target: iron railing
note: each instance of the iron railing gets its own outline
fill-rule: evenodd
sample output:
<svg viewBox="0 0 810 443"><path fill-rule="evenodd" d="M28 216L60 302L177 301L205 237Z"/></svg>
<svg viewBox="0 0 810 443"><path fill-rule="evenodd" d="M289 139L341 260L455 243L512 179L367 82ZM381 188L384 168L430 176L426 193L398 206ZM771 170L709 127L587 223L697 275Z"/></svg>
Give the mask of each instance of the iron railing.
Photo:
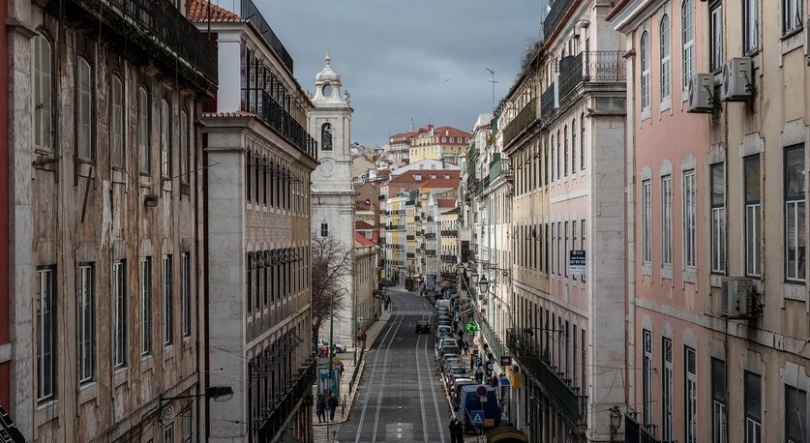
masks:
<svg viewBox="0 0 810 443"><path fill-rule="evenodd" d="M501 158L500 153L494 153L490 162L489 163L489 177L491 183L500 176L501 170Z"/></svg>
<svg viewBox="0 0 810 443"><path fill-rule="evenodd" d="M536 345L527 343L511 331L507 331L507 344L513 355L519 361L525 372L539 381L545 395L551 400L562 415L571 426L575 426L581 423L587 415L587 397L580 395L550 367L550 363Z"/></svg>
<svg viewBox="0 0 810 443"><path fill-rule="evenodd" d="M559 97L561 101L582 82L624 83L626 79L626 69L622 51L613 50L609 51L586 51L573 56L565 57L559 61L560 74L559 79Z"/></svg>
<svg viewBox="0 0 810 443"><path fill-rule="evenodd" d="M565 24L561 22L567 12L573 4L574 0L556 0L551 3L550 9L543 24L543 34L546 38L550 37L557 27Z"/></svg>
<svg viewBox="0 0 810 443"><path fill-rule="evenodd" d="M263 38L273 50L291 74L293 71L293 60L291 56L262 15L257 7L252 0L241 0L241 16L250 22L258 31Z"/></svg>
<svg viewBox="0 0 810 443"><path fill-rule="evenodd" d="M299 370L299 374L295 381L291 383L272 408L267 417L259 425L258 441L262 443L271 441L282 429L286 421L296 410L300 402L305 398L311 395L311 387L316 382L317 360L313 358L307 365ZM251 417L259 415L251 413Z"/></svg>
<svg viewBox="0 0 810 443"><path fill-rule="evenodd" d="M266 122L283 136L287 138L296 148L314 158L317 158L317 142L286 110L266 91L262 90L261 115Z"/></svg>
<svg viewBox="0 0 810 443"><path fill-rule="evenodd" d="M555 109L556 105L556 93L555 89L556 85L553 81L541 95L541 116L544 117L550 113Z"/></svg>
<svg viewBox="0 0 810 443"><path fill-rule="evenodd" d="M144 34L157 40L168 49L161 56L166 60L171 59L170 66L174 66L177 58L181 59L198 71L205 77L215 83L218 78L218 63L216 46L169 1L139 0L70 0L75 4L90 13L95 15L110 7L117 10L117 15L125 17L140 28L135 34ZM118 28L119 32L127 34L132 30Z"/></svg>
<svg viewBox="0 0 810 443"><path fill-rule="evenodd" d="M503 146L506 147L525 129L533 123L537 118L537 98L535 97L520 110L518 114L503 130Z"/></svg>
<svg viewBox="0 0 810 443"><path fill-rule="evenodd" d="M656 438L642 425L635 420L631 414L625 414L625 443L658 443L661 441Z"/></svg>
<svg viewBox="0 0 810 443"><path fill-rule="evenodd" d="M492 330L486 319L483 319L479 325L481 327L480 331L484 336L487 343L492 353L498 358L504 355L508 355L508 349L496 334ZM483 297L481 301L486 300L486 297Z"/></svg>

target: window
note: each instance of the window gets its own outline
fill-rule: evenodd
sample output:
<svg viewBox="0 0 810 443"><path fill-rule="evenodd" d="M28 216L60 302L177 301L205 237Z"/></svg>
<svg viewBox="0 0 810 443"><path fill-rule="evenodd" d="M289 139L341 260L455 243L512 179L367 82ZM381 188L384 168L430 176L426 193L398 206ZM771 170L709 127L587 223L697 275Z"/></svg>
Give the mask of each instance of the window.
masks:
<svg viewBox="0 0 810 443"><path fill-rule="evenodd" d="M569 262L568 258L569 250L569 223L567 220L564 224L564 244L562 250L562 257L564 272L566 278L568 275L568 270Z"/></svg>
<svg viewBox="0 0 810 443"><path fill-rule="evenodd" d="M663 374L662 387L662 441L667 442L673 441L673 374L674 370L673 363L672 340L668 338L662 338L662 345Z"/></svg>
<svg viewBox="0 0 810 443"><path fill-rule="evenodd" d="M114 74L111 79L111 112L110 135L112 162L113 166L119 168L125 168L124 129L124 98L123 84L121 78Z"/></svg>
<svg viewBox="0 0 810 443"><path fill-rule="evenodd" d="M138 137L139 167L141 173L149 174L151 171L151 155L149 145L149 104L148 95L145 88L141 87L138 90L137 108L138 112L138 119L137 123L138 129Z"/></svg>
<svg viewBox="0 0 810 443"><path fill-rule="evenodd" d="M785 442L790 443L806 443L810 438L810 427L807 426L807 391L785 384L785 427Z"/></svg>
<svg viewBox="0 0 810 443"><path fill-rule="evenodd" d="M163 258L163 290L164 312L164 345L169 346L173 344L173 321L174 317L173 282L173 270L172 255L165 255Z"/></svg>
<svg viewBox="0 0 810 443"><path fill-rule="evenodd" d="M686 91L688 87L689 82L695 71L694 58L694 40L695 36L694 25L694 0L683 0L681 7L681 29L682 55L681 59L682 67L682 90Z"/></svg>
<svg viewBox="0 0 810 443"><path fill-rule="evenodd" d="M191 443L193 440L193 419L191 409L192 408L188 407L181 414L182 418L183 434L183 443Z"/></svg>
<svg viewBox="0 0 810 443"><path fill-rule="evenodd" d="M33 101L33 144L35 148L49 151L53 149L53 113L54 109L52 48L50 40L41 35L36 35L32 40L32 71L33 75L32 84L33 91L32 95Z"/></svg>
<svg viewBox="0 0 810 443"><path fill-rule="evenodd" d="M650 93L651 89L650 78L650 34L646 31L642 33L640 44L641 79L641 106L642 112L649 109L651 100Z"/></svg>
<svg viewBox="0 0 810 443"><path fill-rule="evenodd" d="M77 303L78 302L77 320L79 380L81 385L95 381L95 301L94 268L93 264L84 264L79 266Z"/></svg>
<svg viewBox="0 0 810 443"><path fill-rule="evenodd" d="M586 220L582 219L580 223L581 235L580 237L581 241L581 250L585 251L586 249ZM581 274L581 279L584 283L586 273ZM586 259L586 265L587 263L587 257Z"/></svg>
<svg viewBox="0 0 810 443"><path fill-rule="evenodd" d="M762 390L761 377L757 374L745 371L744 376L745 419L746 423L745 432L745 443L762 443Z"/></svg>
<svg viewBox="0 0 810 443"><path fill-rule="evenodd" d="M568 141L568 127L569 126L565 125L563 131L564 144L563 145L563 159L564 163L563 170L563 175L567 177L569 168L568 167L569 152Z"/></svg>
<svg viewBox="0 0 810 443"><path fill-rule="evenodd" d="M174 423L170 423L164 426L164 436L163 443L174 443Z"/></svg>
<svg viewBox="0 0 810 443"><path fill-rule="evenodd" d="M642 220L642 262L647 265L651 264L652 256L652 222L651 181L649 179L642 181L642 194L641 198Z"/></svg>
<svg viewBox="0 0 810 443"><path fill-rule="evenodd" d="M726 365L724 361L712 358L711 361L711 383L713 402L712 427L713 443L726 443L727 439L726 426L727 426L726 405Z"/></svg>
<svg viewBox="0 0 810 443"><path fill-rule="evenodd" d="M84 58L79 58L78 63L76 84L77 88L76 107L76 125L77 157L81 160L88 161L92 160L92 114L92 80L91 68L89 62Z"/></svg>
<svg viewBox="0 0 810 443"><path fill-rule="evenodd" d="M190 166L190 132L188 115L186 111L183 109L180 113L180 132L179 136L180 140L180 178L182 183L188 183L191 169Z"/></svg>
<svg viewBox="0 0 810 443"><path fill-rule="evenodd" d="M805 228L805 173L804 150L803 145L786 148L784 156L784 172L785 218L786 222L785 226L786 278L793 281L805 281L805 251L806 247Z"/></svg>
<svg viewBox="0 0 810 443"><path fill-rule="evenodd" d="M161 163L161 174L164 179L169 179L171 176L171 141L170 106L167 100L161 100L160 117L160 141Z"/></svg>
<svg viewBox="0 0 810 443"><path fill-rule="evenodd" d="M723 22L722 5L721 1L717 0L710 7L710 20L709 24L710 32L710 69L714 72L722 69L724 64L723 43Z"/></svg>
<svg viewBox="0 0 810 443"><path fill-rule="evenodd" d="M327 237L329 234L328 227L328 223L321 223L320 229L320 233L321 237Z"/></svg>
<svg viewBox="0 0 810 443"><path fill-rule="evenodd" d="M326 151L331 151L333 146L333 142L332 125L329 123L324 123L321 128L321 150Z"/></svg>
<svg viewBox="0 0 810 443"><path fill-rule="evenodd" d="M247 313L251 314L252 310L253 290L253 270L254 252L248 252L246 258L246 283L245 302L247 309Z"/></svg>
<svg viewBox="0 0 810 443"><path fill-rule="evenodd" d="M684 422L685 428L684 434L686 443L697 443L698 430L697 401L697 387L696 350L685 346L685 359L684 363L685 375L685 420Z"/></svg>
<svg viewBox="0 0 810 443"><path fill-rule="evenodd" d="M189 253L186 252L181 255L181 291L182 313L182 333L183 337L189 337L191 334L192 314L191 285L191 270Z"/></svg>
<svg viewBox="0 0 810 443"><path fill-rule="evenodd" d="M672 175L666 175L661 178L661 254L662 267L671 267L672 263L672 241L673 243L672 233Z"/></svg>
<svg viewBox="0 0 810 443"><path fill-rule="evenodd" d="M689 170L684 172L683 177L683 251L684 258L683 259L685 268L694 268L696 265L696 230L695 226L696 216L696 206L695 197L696 193L695 186L695 174L694 170Z"/></svg>
<svg viewBox="0 0 810 443"><path fill-rule="evenodd" d="M576 162L577 161L576 156L576 151L577 147L576 143L577 131L576 127L577 123L576 119L573 119L571 126L571 145L572 149L571 156L571 168L572 174L576 173L577 169Z"/></svg>
<svg viewBox="0 0 810 443"><path fill-rule="evenodd" d="M726 225L725 202L725 172L724 163L711 165L711 228L711 273L724 274L726 269Z"/></svg>
<svg viewBox="0 0 810 443"><path fill-rule="evenodd" d="M751 276L761 276L761 195L760 158L758 154L744 159L745 213L745 242L746 264L746 275Z"/></svg>
<svg viewBox="0 0 810 443"><path fill-rule="evenodd" d="M114 321L113 332L113 361L115 369L126 367L127 363L127 293L126 264L124 260L119 260L114 262L112 271L113 277L112 282L113 286L112 295Z"/></svg>
<svg viewBox="0 0 810 443"><path fill-rule="evenodd" d="M555 181L555 173L554 158L558 158L559 157L555 157L555 140L553 135L552 134L550 144L551 154L552 160L549 165L550 173L550 177L551 181Z"/></svg>
<svg viewBox="0 0 810 443"><path fill-rule="evenodd" d="M660 65L660 98L663 102L671 97L671 71L670 67L671 53L670 26L669 16L664 14L659 23L659 27Z"/></svg>
<svg viewBox="0 0 810 443"><path fill-rule="evenodd" d="M253 187L252 183L254 162L252 152L249 148L246 155L245 172L245 181L246 201L251 203L252 199L252 193Z"/></svg>
<svg viewBox="0 0 810 443"><path fill-rule="evenodd" d="M151 268L151 257L143 257L140 262L141 305L141 319L142 323L141 338L141 351L144 356L152 354L152 302L151 298L152 294L151 283L152 283Z"/></svg>
<svg viewBox="0 0 810 443"><path fill-rule="evenodd" d="M36 348L37 382L37 397L38 403L43 403L56 398L57 378L57 325L56 282L55 265L37 268L37 299L36 314L37 328L36 332L37 338Z"/></svg>
<svg viewBox="0 0 810 443"><path fill-rule="evenodd" d="M759 0L743 0L743 50L745 54L750 54L758 49L759 39L759 23L758 10Z"/></svg>
<svg viewBox="0 0 810 443"><path fill-rule="evenodd" d="M565 251L563 251L562 244L563 233L562 228L562 222L557 222L557 236L558 234L557 241L558 258L557 262L558 264L557 271L557 275L562 275L563 270L565 267Z"/></svg>
<svg viewBox="0 0 810 443"><path fill-rule="evenodd" d="M584 113L581 113L580 118L580 166L581 170L585 170L585 117Z"/></svg>
<svg viewBox="0 0 810 443"><path fill-rule="evenodd" d="M782 0L782 34L785 35L797 30L800 30L802 26L802 19L803 15L802 6L803 0Z"/></svg>
<svg viewBox="0 0 810 443"><path fill-rule="evenodd" d="M643 337L643 364L642 373L643 414L643 424L648 425L652 424L652 370L653 372L652 363L652 336L651 331L644 330L642 331Z"/></svg>

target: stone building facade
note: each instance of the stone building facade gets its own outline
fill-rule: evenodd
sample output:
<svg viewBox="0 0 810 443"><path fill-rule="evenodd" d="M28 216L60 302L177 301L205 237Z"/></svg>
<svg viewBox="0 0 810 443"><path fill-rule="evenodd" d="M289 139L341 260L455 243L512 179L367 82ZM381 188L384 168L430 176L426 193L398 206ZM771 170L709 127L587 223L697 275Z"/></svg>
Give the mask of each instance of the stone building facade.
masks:
<svg viewBox="0 0 810 443"><path fill-rule="evenodd" d="M200 0L193 0L192 19L201 29L210 28L218 44L220 86L215 100L207 102L202 117L204 124L207 275L205 326L207 333L206 375L211 386L232 385L234 396L229 402L209 402L210 420L209 442L247 441L272 443L289 437L308 442L312 437L312 398L310 390L317 374L311 332L311 297L310 176L317 164L317 143L307 130L312 103L294 77L292 60L252 1L241 1L241 10L229 11Z"/></svg>
<svg viewBox="0 0 810 443"><path fill-rule="evenodd" d="M13 348L11 384L16 423L28 441L173 441L202 437L205 410L197 398L204 390L204 375L199 370L199 313L202 260L201 136L197 123L201 100L212 96L217 87L216 53L209 40L185 19L185 2L140 2L123 11L108 1L17 1L9 3L9 53L11 92L9 150L13 167L9 174L12 192L10 283Z"/></svg>

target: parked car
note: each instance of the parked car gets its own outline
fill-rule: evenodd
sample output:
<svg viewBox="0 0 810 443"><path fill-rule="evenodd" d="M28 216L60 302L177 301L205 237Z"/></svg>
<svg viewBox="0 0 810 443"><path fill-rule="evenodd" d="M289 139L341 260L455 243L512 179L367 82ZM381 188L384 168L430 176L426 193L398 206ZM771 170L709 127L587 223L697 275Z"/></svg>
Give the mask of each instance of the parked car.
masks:
<svg viewBox="0 0 810 443"><path fill-rule="evenodd" d="M421 320L416 323L416 332L417 334L424 333L430 333L430 323L425 320Z"/></svg>
<svg viewBox="0 0 810 443"><path fill-rule="evenodd" d="M450 336L452 332L450 326L445 325L443 326L438 326L436 329L436 336L437 342L442 338Z"/></svg>
<svg viewBox="0 0 810 443"><path fill-rule="evenodd" d="M395 282L385 279L383 279L379 281L378 285L380 288L384 288L391 287L395 286Z"/></svg>
<svg viewBox="0 0 810 443"><path fill-rule="evenodd" d="M339 343L335 343L331 348L333 353L342 353L346 352L347 348L345 345ZM323 346L328 345L329 341L330 340L322 338L318 340L317 346L319 350L323 348Z"/></svg>
<svg viewBox="0 0 810 443"><path fill-rule="evenodd" d="M467 369L464 365L460 364L450 364L446 369L444 375L445 383L449 386L455 376L464 376L461 378L469 378Z"/></svg>

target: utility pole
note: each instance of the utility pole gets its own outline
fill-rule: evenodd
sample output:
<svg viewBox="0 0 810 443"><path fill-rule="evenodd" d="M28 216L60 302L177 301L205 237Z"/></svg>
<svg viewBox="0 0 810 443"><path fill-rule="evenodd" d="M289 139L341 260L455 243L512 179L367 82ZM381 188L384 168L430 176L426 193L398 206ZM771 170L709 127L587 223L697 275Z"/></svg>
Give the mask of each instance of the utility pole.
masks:
<svg viewBox="0 0 810 443"><path fill-rule="evenodd" d="M334 295L333 291L330 291L330 330L328 348L327 356L328 358L328 369L329 373L328 378L328 388L327 392L330 394L326 401L327 417L327 423L326 430L328 439L329 433L329 426L331 415L330 411L328 411L329 407L329 400L331 400L332 395L336 395L333 391L333 361L332 352L334 340L333 341L334 331Z"/></svg>
<svg viewBox="0 0 810 443"><path fill-rule="evenodd" d="M492 108L493 114L495 111L495 84L499 82L495 80L495 71L487 67L485 68L491 75L492 79L488 81L492 84Z"/></svg>

